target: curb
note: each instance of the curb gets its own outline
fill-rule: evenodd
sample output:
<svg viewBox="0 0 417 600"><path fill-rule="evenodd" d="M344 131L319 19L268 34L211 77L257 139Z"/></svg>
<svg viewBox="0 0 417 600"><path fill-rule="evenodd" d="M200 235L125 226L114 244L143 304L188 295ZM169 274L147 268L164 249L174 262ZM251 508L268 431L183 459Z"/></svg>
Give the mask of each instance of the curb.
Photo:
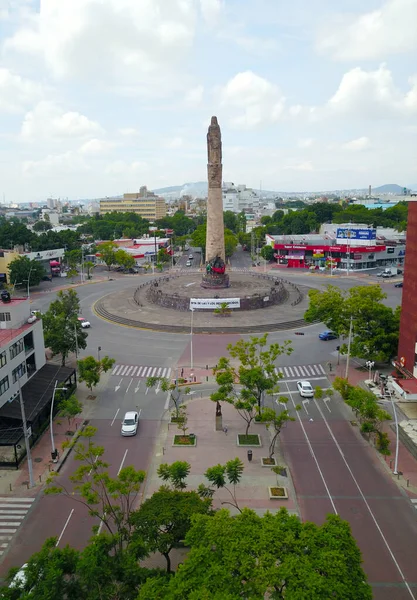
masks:
<svg viewBox="0 0 417 600"><path fill-rule="evenodd" d="M77 440L80 436L85 427L89 424L89 420L84 420L81 425L73 439L71 444L65 450L60 460L57 464L57 468L53 470L58 473L59 473L61 469L65 463L68 458L69 455L74 447Z"/></svg>

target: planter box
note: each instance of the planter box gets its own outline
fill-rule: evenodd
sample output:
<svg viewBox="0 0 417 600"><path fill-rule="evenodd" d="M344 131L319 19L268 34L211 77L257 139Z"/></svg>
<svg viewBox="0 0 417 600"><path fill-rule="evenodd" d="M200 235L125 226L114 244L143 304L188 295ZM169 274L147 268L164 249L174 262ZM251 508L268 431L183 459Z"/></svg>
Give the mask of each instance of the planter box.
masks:
<svg viewBox="0 0 417 600"><path fill-rule="evenodd" d="M241 447L261 447L262 445L261 437L257 434L248 434L246 437L246 434L238 434L237 437L237 445Z"/></svg>
<svg viewBox="0 0 417 600"><path fill-rule="evenodd" d="M196 446L197 439L195 435L187 435L177 434L176 436L175 434L173 441L172 446L179 447L192 447ZM187 443L181 443L180 444L181 440L187 440Z"/></svg>
<svg viewBox="0 0 417 600"><path fill-rule="evenodd" d="M287 488L280 486L268 486L269 498L273 500L283 500L288 499L288 495ZM275 495L274 493L275 491L279 491L280 495Z"/></svg>
<svg viewBox="0 0 417 600"><path fill-rule="evenodd" d="M269 459L269 457L262 457L261 460L261 466L266 468L270 468L278 465L275 458ZM265 461L272 461L269 463L265 463Z"/></svg>

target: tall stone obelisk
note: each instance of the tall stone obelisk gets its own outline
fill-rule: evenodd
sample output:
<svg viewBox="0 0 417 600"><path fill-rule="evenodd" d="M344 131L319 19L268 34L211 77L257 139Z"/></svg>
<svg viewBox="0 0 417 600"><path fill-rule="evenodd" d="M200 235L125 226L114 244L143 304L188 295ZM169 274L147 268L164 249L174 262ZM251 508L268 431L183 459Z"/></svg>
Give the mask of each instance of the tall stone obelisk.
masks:
<svg viewBox="0 0 417 600"><path fill-rule="evenodd" d="M222 151L221 132L217 117L213 116L208 130L207 137L208 165L207 163L208 180L207 221L206 246L206 272L203 278L202 286L215 288L220 287L228 287L229 283L228 277L225 273L225 252L224 233L223 210L222 187Z"/></svg>

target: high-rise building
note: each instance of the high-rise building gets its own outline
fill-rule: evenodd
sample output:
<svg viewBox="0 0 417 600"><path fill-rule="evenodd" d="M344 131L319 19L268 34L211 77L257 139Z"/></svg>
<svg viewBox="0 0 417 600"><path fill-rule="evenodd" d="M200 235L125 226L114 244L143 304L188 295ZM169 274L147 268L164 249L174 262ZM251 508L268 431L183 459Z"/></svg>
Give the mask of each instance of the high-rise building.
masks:
<svg viewBox="0 0 417 600"><path fill-rule="evenodd" d="M408 216L406 250L404 276L401 315L399 345L398 352L398 368L407 376L417 378L417 201L411 201L408 205Z"/></svg>
<svg viewBox="0 0 417 600"><path fill-rule="evenodd" d="M120 198L108 198L100 199L100 214L102 215L114 212L128 212L137 214L148 220L154 221L165 217L167 213L166 201L152 192L148 191L146 186L141 186L139 193L126 193Z"/></svg>
<svg viewBox="0 0 417 600"><path fill-rule="evenodd" d="M229 210L235 213L239 213L243 211L248 212L255 212L259 211L260 205L260 197L253 189L245 187L247 185L239 185L235 186L235 184L231 182L223 182L222 190L223 202L223 211Z"/></svg>

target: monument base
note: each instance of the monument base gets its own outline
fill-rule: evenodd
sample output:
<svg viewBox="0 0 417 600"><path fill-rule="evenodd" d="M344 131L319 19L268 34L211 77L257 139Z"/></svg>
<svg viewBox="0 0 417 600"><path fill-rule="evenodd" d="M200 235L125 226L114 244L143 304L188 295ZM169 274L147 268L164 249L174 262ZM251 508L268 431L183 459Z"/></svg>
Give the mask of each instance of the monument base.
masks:
<svg viewBox="0 0 417 600"><path fill-rule="evenodd" d="M214 273L205 273L202 278L201 287L208 289L218 289L231 287L230 286L229 276L226 273L222 274Z"/></svg>

